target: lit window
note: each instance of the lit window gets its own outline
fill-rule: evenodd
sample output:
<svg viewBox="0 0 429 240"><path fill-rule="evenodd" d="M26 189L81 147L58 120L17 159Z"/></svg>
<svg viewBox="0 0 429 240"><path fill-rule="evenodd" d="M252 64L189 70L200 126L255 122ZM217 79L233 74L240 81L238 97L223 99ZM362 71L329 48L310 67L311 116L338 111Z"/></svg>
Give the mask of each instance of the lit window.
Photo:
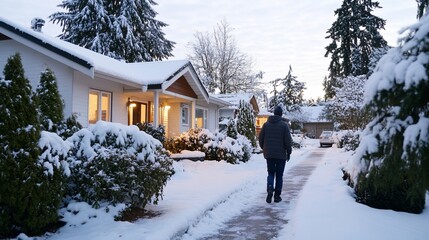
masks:
<svg viewBox="0 0 429 240"><path fill-rule="evenodd" d="M201 109L197 108L195 113L195 117L196 119L195 124L197 128L207 128L207 110L203 109Z"/></svg>
<svg viewBox="0 0 429 240"><path fill-rule="evenodd" d="M91 124L95 124L98 120L109 121L111 120L111 93L91 89L89 92L88 118L89 123Z"/></svg>
<svg viewBox="0 0 429 240"><path fill-rule="evenodd" d="M189 125L189 107L186 105L182 105L182 116L181 114L182 124L185 125Z"/></svg>

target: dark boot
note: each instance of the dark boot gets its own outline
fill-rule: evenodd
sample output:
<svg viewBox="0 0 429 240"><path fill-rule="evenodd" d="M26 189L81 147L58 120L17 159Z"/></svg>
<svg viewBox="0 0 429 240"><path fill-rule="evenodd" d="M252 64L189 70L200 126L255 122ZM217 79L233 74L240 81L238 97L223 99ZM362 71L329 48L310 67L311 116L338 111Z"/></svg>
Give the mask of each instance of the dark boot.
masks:
<svg viewBox="0 0 429 240"><path fill-rule="evenodd" d="M271 203L273 195L274 190L273 187L274 186L268 186L267 189L267 194L266 201L267 203Z"/></svg>
<svg viewBox="0 0 429 240"><path fill-rule="evenodd" d="M283 200L282 199L280 196L281 192L276 191L274 197L274 202L277 203Z"/></svg>

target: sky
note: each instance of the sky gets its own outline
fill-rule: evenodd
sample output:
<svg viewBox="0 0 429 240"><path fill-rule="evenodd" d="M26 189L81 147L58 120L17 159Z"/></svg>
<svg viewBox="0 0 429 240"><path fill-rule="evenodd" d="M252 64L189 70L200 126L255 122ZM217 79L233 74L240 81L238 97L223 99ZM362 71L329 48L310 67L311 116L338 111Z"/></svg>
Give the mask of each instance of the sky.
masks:
<svg viewBox="0 0 429 240"><path fill-rule="evenodd" d="M258 0L221 0L213 1L191 0L155 0L159 4L153 8L158 12L157 19L170 25L163 29L167 39L176 42L171 60L186 59L191 52L188 44L194 41L196 32L210 32L220 21L225 20L234 29L232 33L240 50L252 59L254 72L264 71L263 82L267 83L272 80L285 77L290 65L298 81L305 82L307 88L304 93L305 99L323 97L324 93L322 84L324 77L328 75L328 66L331 58L325 58L325 48L332 40L325 39L327 31L335 20L334 11L341 6L342 0L325 0L321 1L307 0L298 1L292 0L272 0L268 1ZM37 17L45 19L46 23L42 31L47 34L55 36L61 33L61 27L48 21L48 16L52 13L65 10L57 6L62 0L46 0L42 1L24 0L0 0L0 16L24 25L29 26L32 18ZM416 0L378 0L383 9L377 9L373 14L386 20L385 30L380 31L390 46L396 46L400 29L416 22ZM265 85L270 90L269 83Z"/></svg>

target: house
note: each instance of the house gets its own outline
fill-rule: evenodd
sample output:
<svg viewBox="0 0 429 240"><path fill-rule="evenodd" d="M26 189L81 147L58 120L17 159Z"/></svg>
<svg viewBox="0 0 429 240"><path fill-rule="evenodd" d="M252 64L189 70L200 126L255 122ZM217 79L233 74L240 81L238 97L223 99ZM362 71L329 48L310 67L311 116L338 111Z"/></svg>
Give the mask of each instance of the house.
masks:
<svg viewBox="0 0 429 240"><path fill-rule="evenodd" d="M258 114L256 118L256 133L258 137L264 123L267 122L268 118L268 117L273 115L273 113L269 112L268 111L268 110L264 108L265 109L261 109L261 110Z"/></svg>
<svg viewBox="0 0 429 240"><path fill-rule="evenodd" d="M252 93L231 93L229 94L220 94L212 95L215 97L224 101L228 102L230 105L222 107L223 108L219 109L219 114L221 119L228 118L226 119L231 119L235 118L236 112L239 107L239 104L241 100L243 100L248 103L250 103L252 107L255 114L256 116L259 112L259 107L257 101L255 97Z"/></svg>
<svg viewBox="0 0 429 240"><path fill-rule="evenodd" d="M321 115L324 106L304 106L306 107L301 107L303 114L306 118L306 119L302 124L302 130L306 135L307 136L311 138L318 138L324 130L328 130L333 131L334 129L334 123L323 118Z"/></svg>
<svg viewBox="0 0 429 240"><path fill-rule="evenodd" d="M206 128L212 131L218 128L219 110L229 106L228 102L209 95L200 80L191 63L187 60L165 61L137 63L126 63L61 40L12 22L0 17L0 68L3 69L9 56L20 53L25 71L25 75L31 83L34 90L37 85L42 71L49 67L55 74L57 79L59 91L64 101L64 113L66 117L76 114L78 120L83 126L87 126L100 120L116 122L129 125L141 122L151 122L164 125L167 137L177 135L194 127Z"/></svg>

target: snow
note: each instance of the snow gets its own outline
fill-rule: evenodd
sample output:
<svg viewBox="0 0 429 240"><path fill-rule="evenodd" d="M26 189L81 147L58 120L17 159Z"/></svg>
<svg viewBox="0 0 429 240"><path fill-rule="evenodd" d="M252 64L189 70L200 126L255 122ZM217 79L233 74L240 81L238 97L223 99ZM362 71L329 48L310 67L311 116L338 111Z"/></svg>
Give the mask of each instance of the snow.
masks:
<svg viewBox="0 0 429 240"><path fill-rule="evenodd" d="M229 164L223 161L199 161L195 162L186 160L174 163L175 174L164 189L164 198L156 205L148 205L146 209L159 215L151 218L144 218L132 223L114 221L113 217L124 206L109 207L108 213L105 206L96 210L84 203L74 203L61 211L68 223L56 233L47 235L39 239L141 239L170 239L187 231L183 239L197 239L210 234L216 234L218 229L224 227L225 221L252 206L253 202L266 200L260 198L261 193L265 192L266 164L262 154L255 154L247 163L237 164ZM410 239L419 240L427 239L429 232L427 225L429 221L429 205L427 200L425 211L420 215L371 208L355 202L352 190L342 179L341 169L351 157L351 152L346 152L333 146L333 148L324 148L325 154L297 199L285 210L288 223L280 231L279 239L367 239ZM291 159L286 166L285 178L289 169L307 157L313 149L318 147L318 140L305 139L304 147L293 151ZM27 239L22 234L20 239Z"/></svg>
<svg viewBox="0 0 429 240"><path fill-rule="evenodd" d="M427 239L429 232L427 225L429 222L429 209L428 194L426 201L426 207L423 213L419 215L389 210L382 210L371 208L365 205L356 203L354 198L352 189L346 185L346 182L339 180L342 176L341 168L343 160L350 157L350 152L342 152L338 149L331 149L329 154L324 157L323 161L313 173L309 181L302 191L298 201L294 204L292 212L289 216L291 220L287 226L282 231L280 239L292 239L296 240L305 239L342 239L355 240L389 239L393 240L398 239Z"/></svg>
<svg viewBox="0 0 429 240"><path fill-rule="evenodd" d="M180 159L187 158L203 158L205 157L205 153L200 151L195 151L183 150L178 154L171 154L171 157L174 158L182 158Z"/></svg>
<svg viewBox="0 0 429 240"><path fill-rule="evenodd" d="M246 101L244 102L250 103L252 98L254 97L254 94L250 93L230 93L226 94L213 94L212 96L219 99L223 100L230 103L232 105L227 108L233 109L237 109L239 108L239 104L241 100Z"/></svg>

